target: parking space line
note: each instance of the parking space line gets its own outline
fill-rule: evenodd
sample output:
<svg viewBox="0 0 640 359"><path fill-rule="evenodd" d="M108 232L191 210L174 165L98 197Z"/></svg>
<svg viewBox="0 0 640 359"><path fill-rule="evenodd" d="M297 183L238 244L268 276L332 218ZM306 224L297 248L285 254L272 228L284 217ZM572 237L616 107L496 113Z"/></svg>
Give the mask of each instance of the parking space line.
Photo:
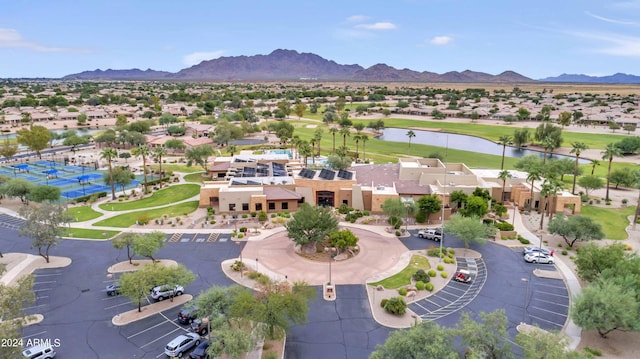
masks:
<svg viewBox="0 0 640 359"><path fill-rule="evenodd" d="M540 283L539 283L535 286L540 287L546 287L558 289L566 289L566 287L564 286L558 286L547 284L544 282Z"/></svg>
<svg viewBox="0 0 640 359"><path fill-rule="evenodd" d="M560 324L556 323L557 322L550 321L546 319L529 314L530 319L531 318L534 318L544 322L546 322L553 325L561 328L564 327L564 323Z"/></svg>
<svg viewBox="0 0 640 359"><path fill-rule="evenodd" d="M35 289L31 290L34 292L47 291L53 290L53 288L44 288L42 289Z"/></svg>
<svg viewBox="0 0 640 359"><path fill-rule="evenodd" d="M145 329L127 337L127 339L130 339L136 336L144 333L150 330L165 324L168 323L165 321L163 321L155 325Z"/></svg>
<svg viewBox="0 0 640 359"><path fill-rule="evenodd" d="M40 282L34 281L34 285L39 284L45 284L56 283L56 281L44 281Z"/></svg>
<svg viewBox="0 0 640 359"><path fill-rule="evenodd" d="M54 276L59 276L63 274L61 273L52 273L50 274L38 274L34 277Z"/></svg>
<svg viewBox="0 0 640 359"><path fill-rule="evenodd" d="M41 304L39 305L32 306L24 308L22 309L25 310L41 307L48 306L45 304Z"/></svg>
<svg viewBox="0 0 640 359"><path fill-rule="evenodd" d="M566 305L557 302L545 300L537 298L534 298L533 300L542 302L547 303L549 303L555 305L566 307L568 308L568 302Z"/></svg>
<svg viewBox="0 0 640 359"><path fill-rule="evenodd" d="M26 336L21 337L24 338L29 338L38 336L42 336L41 335L46 333L48 331L43 331L41 332L40 332Z"/></svg>
<svg viewBox="0 0 640 359"><path fill-rule="evenodd" d="M41 299L47 298L50 296L38 296L40 297L36 296L36 300Z"/></svg>
<svg viewBox="0 0 640 359"><path fill-rule="evenodd" d="M564 298L569 298L568 295L555 294L555 293L540 291L536 291L536 293L538 293L548 295Z"/></svg>
<svg viewBox="0 0 640 359"><path fill-rule="evenodd" d="M170 335L175 332L183 328L177 328L172 331L152 341L147 343L139 348L141 348L141 349L160 340L169 335ZM186 330L185 331L186 333Z"/></svg>
<svg viewBox="0 0 640 359"><path fill-rule="evenodd" d="M107 307L104 308L104 310L109 310L120 306L127 305L131 304L131 302L127 302L123 303Z"/></svg>
<svg viewBox="0 0 640 359"><path fill-rule="evenodd" d="M567 317L567 315L562 313L555 312L541 307L535 306L531 306L531 308L540 310L541 311L558 315L565 317Z"/></svg>

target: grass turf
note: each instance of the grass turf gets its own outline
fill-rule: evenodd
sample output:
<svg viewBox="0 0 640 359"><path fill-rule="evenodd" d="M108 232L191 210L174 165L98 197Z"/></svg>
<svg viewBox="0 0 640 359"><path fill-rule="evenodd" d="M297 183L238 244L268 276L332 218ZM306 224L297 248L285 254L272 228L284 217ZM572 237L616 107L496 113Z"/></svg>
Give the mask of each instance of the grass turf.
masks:
<svg viewBox="0 0 640 359"><path fill-rule="evenodd" d="M594 222L600 223L606 239L619 240L623 240L628 238L628 234L625 230L630 224L628 217L633 214L635 210L635 206L630 206L623 208L606 208L594 206L581 206L581 215L592 218Z"/></svg>
<svg viewBox="0 0 640 359"><path fill-rule="evenodd" d="M94 223L94 226L125 228L129 227L135 224L137 219L142 215L146 215L149 220L152 220L167 215L169 218L183 216L193 212L198 208L199 201L190 201L171 206L150 210L139 211L126 213Z"/></svg>
<svg viewBox="0 0 640 359"><path fill-rule="evenodd" d="M206 178L202 176L205 172L199 172L195 173L192 173L184 176L184 180L187 182L199 183L203 183Z"/></svg>
<svg viewBox="0 0 640 359"><path fill-rule="evenodd" d="M155 192L150 196L136 201L117 203L119 202L107 203L99 205L99 208L108 211L121 211L138 209L161 206L173 203L190 198L199 194L200 190L200 186L197 184L183 184L172 186Z"/></svg>
<svg viewBox="0 0 640 359"><path fill-rule="evenodd" d="M120 231L101 230L81 228L71 228L70 231L67 227L64 234L72 238L90 239L101 240L106 240L114 237L120 233Z"/></svg>
<svg viewBox="0 0 640 359"><path fill-rule="evenodd" d="M400 272L392 276L380 281L367 284L374 286L382 285L385 289L395 289L400 287L411 283L411 277L418 269L422 269L426 271L431 268L428 260L426 257L419 255L413 255L410 261L410 264L406 267Z"/></svg>
<svg viewBox="0 0 640 359"><path fill-rule="evenodd" d="M81 206L77 207L69 207L69 214L73 217L75 222L81 222L86 221L97 218L103 215L103 214L94 210L89 206Z"/></svg>

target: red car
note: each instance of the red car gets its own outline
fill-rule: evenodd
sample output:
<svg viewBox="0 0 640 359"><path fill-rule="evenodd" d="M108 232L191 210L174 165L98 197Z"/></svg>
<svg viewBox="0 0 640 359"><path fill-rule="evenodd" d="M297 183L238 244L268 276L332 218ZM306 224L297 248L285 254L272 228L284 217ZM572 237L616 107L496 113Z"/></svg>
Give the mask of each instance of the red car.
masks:
<svg viewBox="0 0 640 359"><path fill-rule="evenodd" d="M466 283L470 283L472 280L472 276L468 270L463 269L456 272L453 278L456 281Z"/></svg>

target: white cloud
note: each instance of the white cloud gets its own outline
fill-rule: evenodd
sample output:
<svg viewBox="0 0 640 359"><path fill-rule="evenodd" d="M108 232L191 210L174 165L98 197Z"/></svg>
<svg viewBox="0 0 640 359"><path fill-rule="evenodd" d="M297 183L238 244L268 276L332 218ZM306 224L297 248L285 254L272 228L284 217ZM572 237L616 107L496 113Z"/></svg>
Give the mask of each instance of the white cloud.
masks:
<svg viewBox="0 0 640 359"><path fill-rule="evenodd" d="M369 30L392 30L396 28L396 27L393 23L389 22L375 22L377 23L367 24L360 24L355 26L355 28Z"/></svg>
<svg viewBox="0 0 640 359"><path fill-rule="evenodd" d="M353 23L354 22L361 22L365 21L369 19L369 17L365 15L354 15L347 18L346 21L349 22Z"/></svg>
<svg viewBox="0 0 640 359"><path fill-rule="evenodd" d="M623 35L585 32L571 32L572 35L591 40L594 40L605 43L606 45L593 49L594 52L616 56L640 57L640 37L635 37Z"/></svg>
<svg viewBox="0 0 640 359"><path fill-rule="evenodd" d="M453 38L448 36L436 36L432 38L429 41L430 44L438 46L446 45L452 42L453 40Z"/></svg>
<svg viewBox="0 0 640 359"><path fill-rule="evenodd" d="M630 8L633 9L640 8L640 0L630 0L632 1L627 1L617 2L612 4L612 7L617 8L621 8L626 9Z"/></svg>
<svg viewBox="0 0 640 359"><path fill-rule="evenodd" d="M196 52L183 56L183 64L190 66L196 65L203 61L217 58L221 56L225 53L225 50L216 50L218 51L204 52Z"/></svg>
<svg viewBox="0 0 640 359"><path fill-rule="evenodd" d="M605 22L617 24L621 25L625 25L640 26L640 23L637 22L620 20L608 18L597 15L594 14L587 11L585 11L586 14L591 17Z"/></svg>
<svg viewBox="0 0 640 359"><path fill-rule="evenodd" d="M0 28L0 48L21 48L33 51L40 52L80 52L76 50L62 48L50 47L39 44L28 40L21 35L17 30L13 29Z"/></svg>

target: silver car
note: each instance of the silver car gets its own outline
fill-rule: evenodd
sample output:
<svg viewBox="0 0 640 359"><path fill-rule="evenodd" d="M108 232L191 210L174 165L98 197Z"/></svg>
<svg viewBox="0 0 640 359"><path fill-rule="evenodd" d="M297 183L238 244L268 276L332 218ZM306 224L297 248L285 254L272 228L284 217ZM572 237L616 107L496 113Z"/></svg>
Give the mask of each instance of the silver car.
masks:
<svg viewBox="0 0 640 359"><path fill-rule="evenodd" d="M161 301L165 299L165 298L169 298L175 296L181 296L184 292L184 287L177 285L173 287L166 285L161 286L157 286L152 289L151 293L151 297L156 300Z"/></svg>
<svg viewBox="0 0 640 359"><path fill-rule="evenodd" d="M550 251L546 249L538 247L527 247L523 249L523 255L525 255L531 253L541 253L545 255L550 255Z"/></svg>
<svg viewBox="0 0 640 359"><path fill-rule="evenodd" d="M198 345L201 341L200 337L197 333L189 332L183 335L180 335L168 343L165 348L165 353L168 357L172 358L177 357L181 357L185 352Z"/></svg>

